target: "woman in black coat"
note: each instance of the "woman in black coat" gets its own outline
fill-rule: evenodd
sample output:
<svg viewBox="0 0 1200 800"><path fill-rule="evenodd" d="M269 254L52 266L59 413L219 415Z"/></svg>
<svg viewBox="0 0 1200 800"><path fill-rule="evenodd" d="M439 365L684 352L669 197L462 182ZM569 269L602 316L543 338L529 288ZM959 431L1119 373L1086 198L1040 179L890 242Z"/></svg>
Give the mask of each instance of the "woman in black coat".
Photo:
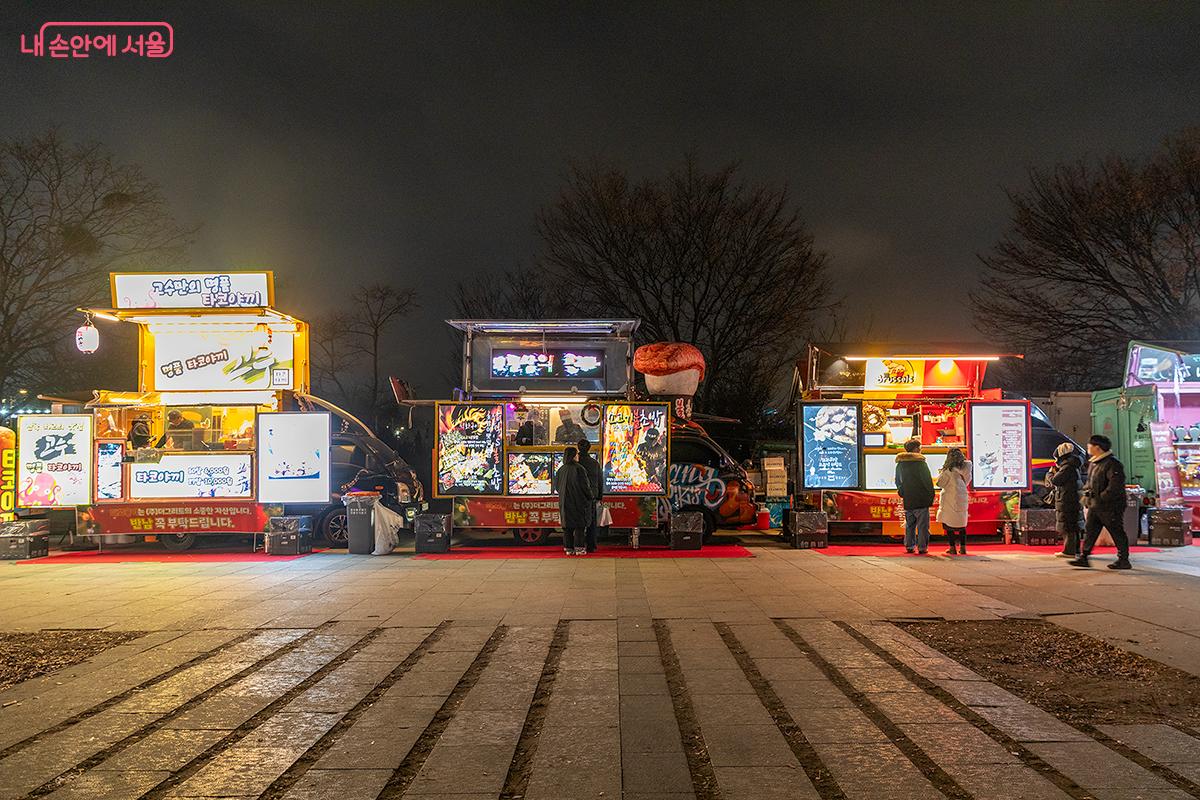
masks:
<svg viewBox="0 0 1200 800"><path fill-rule="evenodd" d="M563 529L564 541L564 549L567 555L586 555L585 531L591 522L596 499L586 470L578 461L578 450L574 447L566 447L564 451L564 462L555 476L554 488L559 497L560 523Z"/></svg>
<svg viewBox="0 0 1200 800"><path fill-rule="evenodd" d="M1059 556L1073 558L1077 556L1079 551L1080 533L1084 525L1082 501L1082 469L1083 463L1073 443L1067 442L1060 445L1055 452L1056 462L1047 474L1046 485L1054 491L1056 518L1056 530L1063 535L1064 547Z"/></svg>

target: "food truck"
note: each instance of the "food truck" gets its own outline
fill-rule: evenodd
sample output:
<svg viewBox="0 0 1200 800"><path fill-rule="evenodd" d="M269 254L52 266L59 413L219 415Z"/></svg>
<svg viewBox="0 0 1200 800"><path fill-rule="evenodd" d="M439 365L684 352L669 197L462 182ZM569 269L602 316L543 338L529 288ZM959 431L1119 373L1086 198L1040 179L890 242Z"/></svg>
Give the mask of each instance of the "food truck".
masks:
<svg viewBox="0 0 1200 800"><path fill-rule="evenodd" d="M340 508L331 474L339 473L330 437L372 438L368 429L347 413L309 394L308 324L274 308L273 274L269 271L116 273L111 276L112 308L80 309L86 320L75 334L79 349L91 353L100 345L96 320L130 323L138 327L137 391L97 390L81 413L25 415L17 420L17 506L27 510L76 508L76 532L93 536L130 535L157 540L169 549L185 549L201 534L262 532L270 516L286 513L310 514L323 522ZM410 505L420 501L420 484L397 487L398 499Z"/></svg>
<svg viewBox="0 0 1200 800"><path fill-rule="evenodd" d="M614 528L640 529L657 527L659 498L667 496L671 433L670 407L666 402L639 402L634 399L633 338L637 320L448 320L464 337L461 399L436 403L433 496L453 500L453 525L459 529L508 530L519 544L541 544L559 527L558 499L551 486L565 447L588 438L603 469L604 497Z"/></svg>
<svg viewBox="0 0 1200 800"><path fill-rule="evenodd" d="M909 345L810 344L796 371L794 383L797 430L797 492L828 515L830 535L903 535L903 508L894 483L896 457L908 439L917 438L935 479L950 447L959 447L972 463L968 534L993 536L1004 523L1017 517L1021 493L1031 490L1032 475L1029 401L1003 399L1000 390L981 389L987 365L1005 356L959 345L925 343Z"/></svg>
<svg viewBox="0 0 1200 800"><path fill-rule="evenodd" d="M1115 454L1125 465L1128 484L1141 486L1151 503L1160 507L1188 507L1192 511L1186 515L1192 530L1200 530L1200 349L1200 342L1132 342L1128 345L1124 379L1121 386L1092 393L1093 430L1112 439Z"/></svg>

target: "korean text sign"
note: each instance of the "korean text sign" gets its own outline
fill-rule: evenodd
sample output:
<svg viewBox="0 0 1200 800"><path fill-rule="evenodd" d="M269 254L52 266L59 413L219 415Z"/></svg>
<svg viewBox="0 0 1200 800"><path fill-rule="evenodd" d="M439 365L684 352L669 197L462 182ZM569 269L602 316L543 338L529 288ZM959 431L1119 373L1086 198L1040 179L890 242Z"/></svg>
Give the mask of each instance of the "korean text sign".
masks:
<svg viewBox="0 0 1200 800"><path fill-rule="evenodd" d="M605 493L624 494L665 495L668 490L668 468L669 406L665 404L610 404L605 406L602 460Z"/></svg>
<svg viewBox="0 0 1200 800"><path fill-rule="evenodd" d="M91 415L32 415L18 417L18 507L41 508L65 507L90 504L93 481L93 419Z"/></svg>
<svg viewBox="0 0 1200 800"><path fill-rule="evenodd" d="M461 403L457 404L437 404L437 435L436 484L438 493L443 496L474 495L502 495L504 491L503 439L504 435L504 406L500 404Z"/></svg>
<svg viewBox="0 0 1200 800"><path fill-rule="evenodd" d="M825 404L803 404L801 408L801 432L800 441L803 469L802 482L805 489L856 488L860 487L860 451L861 407L856 403L829 403Z"/></svg>
<svg viewBox="0 0 1200 800"><path fill-rule="evenodd" d="M9 521L15 517L16 497L16 462L17 458L16 439L16 432L6 427L0 426L0 521Z"/></svg>
<svg viewBox="0 0 1200 800"><path fill-rule="evenodd" d="M1029 490L1031 477L1030 426L1030 409L1026 402L977 402L969 403L970 454L973 465L973 487L978 490Z"/></svg>
<svg viewBox="0 0 1200 800"><path fill-rule="evenodd" d="M261 331L243 330L239 331L161 332L153 334L154 353L151 388L160 391L277 390L294 388L294 335L290 332L280 332L269 336Z"/></svg>
<svg viewBox="0 0 1200 800"><path fill-rule="evenodd" d="M252 494L251 454L243 451L207 454L164 454L158 463L135 463L130 465L129 480L129 499L185 498L251 498Z"/></svg>
<svg viewBox="0 0 1200 800"><path fill-rule="evenodd" d="M272 298L272 274L265 272L116 273L112 275L113 307L120 309L174 308L252 308L270 306Z"/></svg>
<svg viewBox="0 0 1200 800"><path fill-rule="evenodd" d="M258 454L258 498L260 502L275 503L328 503L330 498L330 415L325 413L260 413L257 418Z"/></svg>

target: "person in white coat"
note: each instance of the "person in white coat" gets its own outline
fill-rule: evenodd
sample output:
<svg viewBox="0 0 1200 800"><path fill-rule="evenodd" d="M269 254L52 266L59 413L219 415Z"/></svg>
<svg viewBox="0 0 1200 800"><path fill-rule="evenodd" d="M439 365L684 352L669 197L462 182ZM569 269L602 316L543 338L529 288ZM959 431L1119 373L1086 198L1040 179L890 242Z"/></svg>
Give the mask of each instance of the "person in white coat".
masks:
<svg viewBox="0 0 1200 800"><path fill-rule="evenodd" d="M949 543L947 555L967 554L966 539L966 531L968 520L968 488L972 475L972 464L967 461L960 448L950 448L936 481L937 487L941 490L936 518L942 525ZM956 550L956 538L961 538L961 548Z"/></svg>

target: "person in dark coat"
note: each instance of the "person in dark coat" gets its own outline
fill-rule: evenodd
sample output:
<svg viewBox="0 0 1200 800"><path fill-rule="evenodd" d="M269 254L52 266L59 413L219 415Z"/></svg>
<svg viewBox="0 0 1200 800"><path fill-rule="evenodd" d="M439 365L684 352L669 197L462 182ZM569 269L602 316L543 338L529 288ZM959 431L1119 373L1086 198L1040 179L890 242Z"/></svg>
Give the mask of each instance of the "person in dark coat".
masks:
<svg viewBox="0 0 1200 800"><path fill-rule="evenodd" d="M1082 472L1083 462L1072 442L1064 442L1055 451L1056 462L1047 473L1045 483L1054 493L1054 501L1056 516L1056 530L1063 536L1064 544L1063 549L1057 556L1074 558L1079 555L1079 546L1080 534L1084 526L1082 499Z"/></svg>
<svg viewBox="0 0 1200 800"><path fill-rule="evenodd" d="M585 532L591 520L595 502L592 485L585 468L579 464L576 447L566 447L564 451L564 462L555 476L554 487L559 497L560 522L563 529L565 552L569 555L586 555Z"/></svg>
<svg viewBox="0 0 1200 800"><path fill-rule="evenodd" d="M584 437L578 442L579 464L586 470L595 501L592 505L592 515L586 530L586 551L593 554L597 548L597 528L598 504L603 495L603 476L600 464L590 453L591 442Z"/></svg>
<svg viewBox="0 0 1200 800"><path fill-rule="evenodd" d="M904 544L907 553L913 553L915 548L919 554L927 554L930 531L930 508L933 504L935 496L932 476L925 459L920 451L921 445L918 439L912 438L905 443L903 452L896 456L895 485L903 503L905 515L905 529Z"/></svg>
<svg viewBox="0 0 1200 800"><path fill-rule="evenodd" d="M1089 460L1085 497L1087 512L1085 527L1085 538L1080 556L1068 563L1077 567L1088 567L1090 555L1102 528L1108 530L1118 550L1118 559L1107 566L1111 569L1130 569L1129 546L1124 524L1126 501L1125 483L1126 479L1124 467L1111 451L1111 439L1102 435L1094 435L1088 441Z"/></svg>

